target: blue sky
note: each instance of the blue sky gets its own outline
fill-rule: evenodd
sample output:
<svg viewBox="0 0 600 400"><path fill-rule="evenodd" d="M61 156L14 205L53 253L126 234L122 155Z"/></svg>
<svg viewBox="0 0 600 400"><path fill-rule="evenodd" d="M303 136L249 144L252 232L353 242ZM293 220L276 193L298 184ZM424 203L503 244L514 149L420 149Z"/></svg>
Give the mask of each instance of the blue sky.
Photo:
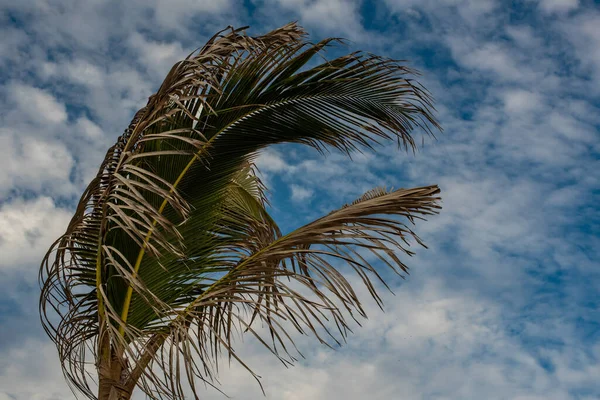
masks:
<svg viewBox="0 0 600 400"><path fill-rule="evenodd" d="M442 213L416 228L429 247L408 261L412 275L404 282L393 281L395 296L385 295L385 314L367 300L370 319L349 338L347 347L334 351L315 346L315 341L299 339L306 358L289 371L252 341L245 340L242 352L262 379L268 399L296 400L471 399L600 399L600 238L600 5L587 0L385 0L379 1L341 0L130 0L125 2L98 0L0 0L0 249L0 400L44 400L73 398L62 379L54 347L41 331L37 312L37 269L47 247L65 228L79 194L96 171L104 153L159 84L170 67L223 27L251 25L250 33L259 34L296 19L317 39L337 35L351 40L348 47L331 51L331 55L358 49L408 61L423 72L422 82L433 93L444 132L414 155L387 146L349 160L334 152L325 158L297 146L272 147L259 157L259 166L270 188L274 214L286 230L323 214L377 185L405 187L440 184L444 204ZM248 400L264 398L252 377L236 365L221 371L222 388L233 398ZM205 399L225 398L217 392L208 390Z"/></svg>

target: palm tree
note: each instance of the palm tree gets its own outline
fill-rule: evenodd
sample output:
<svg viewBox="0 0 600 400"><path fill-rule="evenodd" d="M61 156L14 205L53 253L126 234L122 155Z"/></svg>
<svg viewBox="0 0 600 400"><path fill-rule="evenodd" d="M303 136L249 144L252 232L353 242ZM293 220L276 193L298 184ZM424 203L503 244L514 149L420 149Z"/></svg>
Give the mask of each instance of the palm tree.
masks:
<svg viewBox="0 0 600 400"><path fill-rule="evenodd" d="M198 383L213 385L222 354L249 369L234 349L234 337L249 333L286 364L294 361L293 331L314 336L322 343L332 345L346 338L350 319L366 315L346 273L357 273L379 305L381 301L372 279L382 280L380 267L388 267L399 274L408 271L398 252L411 255L408 238L421 242L407 223L438 211L438 186L396 190L374 189L347 205L284 235L269 214L265 191L253 163L262 148L278 143L303 143L322 152L334 148L346 153L371 147L379 141L396 139L400 147L415 148L411 133L416 127L430 134L437 127L428 93L409 78L415 73L393 60L357 52L306 68L334 39L309 44L304 31L293 22L260 37L249 37L240 29L230 28L215 35L201 49L174 65L159 89L137 113L127 130L110 148L96 176L84 192L66 232L52 246L42 262L40 312L44 328L57 347L64 374L73 391L92 399L129 399L137 386L151 399L183 399L186 394L198 399Z"/></svg>

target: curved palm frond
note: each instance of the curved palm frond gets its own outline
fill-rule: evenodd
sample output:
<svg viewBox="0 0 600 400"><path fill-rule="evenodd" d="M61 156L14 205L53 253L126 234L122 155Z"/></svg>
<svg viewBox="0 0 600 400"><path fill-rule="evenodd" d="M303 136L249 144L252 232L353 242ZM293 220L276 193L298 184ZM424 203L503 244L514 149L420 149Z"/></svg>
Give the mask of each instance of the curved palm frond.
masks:
<svg viewBox="0 0 600 400"><path fill-rule="evenodd" d="M375 189L356 201L284 236L268 212L265 189L254 171L253 161L262 148L279 143L302 143L321 151L331 147L347 153L393 139L406 148L416 145L411 134L416 128L430 134L437 127L428 93L410 78L416 73L393 60L357 52L306 69L306 64L333 42L332 38L311 45L304 31L293 23L262 36L253 38L234 28L217 34L202 48L174 66L161 86L106 155L98 173L86 189L65 234L56 241L44 259L39 276L42 283L40 310L44 327L57 346L66 378L75 390L93 399L129 398L137 385L151 398L183 399L186 389L196 395L196 380L212 384L221 352L245 365L232 348L235 330L250 332L284 362L293 362L291 330L315 335L323 344L345 338L348 329L347 316L365 313L344 272L344 264L358 275L379 304L372 277L382 280L377 265L386 265L399 273L407 270L397 251L410 254L407 238L419 239L402 220L411 221L436 212L439 190L436 186L394 191ZM92 358L98 371L98 395L86 368ZM325 322L332 319L339 335Z"/></svg>

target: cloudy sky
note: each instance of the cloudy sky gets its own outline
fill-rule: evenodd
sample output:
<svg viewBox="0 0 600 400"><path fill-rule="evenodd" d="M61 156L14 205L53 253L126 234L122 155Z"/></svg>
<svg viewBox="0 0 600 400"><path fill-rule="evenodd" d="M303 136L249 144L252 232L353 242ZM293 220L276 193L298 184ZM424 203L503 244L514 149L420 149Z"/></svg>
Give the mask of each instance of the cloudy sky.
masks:
<svg viewBox="0 0 600 400"><path fill-rule="evenodd" d="M405 187L440 184L443 198L443 213L418 226L417 231L430 247L408 261L412 275L404 282L393 281L395 295L385 295L385 314L367 301L370 318L350 336L347 346L335 351L315 346L315 341L300 340L306 358L288 371L252 341L244 342L243 351L254 370L263 377L267 399L281 400L553 399L599 399L600 395L600 135L600 5L589 0L245 0L0 0L0 400L44 400L73 398L61 376L55 350L39 326L37 273L39 262L52 240L63 232L80 193L98 167L104 153L159 84L170 67L223 27L250 25L249 33L260 34L296 19L317 39L337 35L351 40L344 52L360 49L407 61L425 73L421 81L433 92L444 132L414 155L386 147L357 157L351 162L335 152L325 158L294 145L271 148L260 157L260 168L271 189L273 213L287 230L340 205L374 186ZM252 378L238 366L221 370L222 389L234 399L256 400L265 398ZM208 389L205 399L225 398Z"/></svg>

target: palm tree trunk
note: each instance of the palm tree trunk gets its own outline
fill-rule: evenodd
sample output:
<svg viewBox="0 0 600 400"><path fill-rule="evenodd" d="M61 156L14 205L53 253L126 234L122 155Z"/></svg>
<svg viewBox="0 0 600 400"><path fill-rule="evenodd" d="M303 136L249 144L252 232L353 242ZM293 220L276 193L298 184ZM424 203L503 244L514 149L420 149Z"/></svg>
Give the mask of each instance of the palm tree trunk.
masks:
<svg viewBox="0 0 600 400"><path fill-rule="evenodd" d="M111 350L111 356L106 358L99 368L99 385L98 400L130 400L137 383L146 368L166 338L165 334L155 334L147 343L146 350L137 361L133 369L128 376L123 376L123 369L124 361L119 359L118 354Z"/></svg>
<svg viewBox="0 0 600 400"><path fill-rule="evenodd" d="M133 388L129 389L127 388L124 381L122 372L123 372L124 361L114 349L110 348L107 356L102 358L98 369L99 377L99 381L98 400L130 400Z"/></svg>
<svg viewBox="0 0 600 400"><path fill-rule="evenodd" d="M120 380L116 380L105 377L100 377L99 385L98 400L130 400L133 391L128 389Z"/></svg>

